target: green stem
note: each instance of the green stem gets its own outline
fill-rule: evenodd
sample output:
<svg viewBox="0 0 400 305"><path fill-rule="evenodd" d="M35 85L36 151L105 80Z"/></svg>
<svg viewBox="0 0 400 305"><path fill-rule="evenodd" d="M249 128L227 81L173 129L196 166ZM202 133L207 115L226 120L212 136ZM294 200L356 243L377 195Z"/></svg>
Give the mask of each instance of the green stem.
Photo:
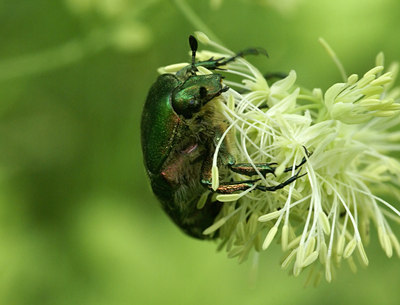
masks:
<svg viewBox="0 0 400 305"><path fill-rule="evenodd" d="M323 38L319 38L319 41L321 44L325 49L336 65L341 75L344 82L347 82L347 75L343 66L336 54L330 46Z"/></svg>
<svg viewBox="0 0 400 305"><path fill-rule="evenodd" d="M183 14L186 18L196 29L201 31L205 33L210 39L216 42L221 43L220 39L216 36L213 32L200 18L191 8L184 0L173 0L178 9L180 9Z"/></svg>

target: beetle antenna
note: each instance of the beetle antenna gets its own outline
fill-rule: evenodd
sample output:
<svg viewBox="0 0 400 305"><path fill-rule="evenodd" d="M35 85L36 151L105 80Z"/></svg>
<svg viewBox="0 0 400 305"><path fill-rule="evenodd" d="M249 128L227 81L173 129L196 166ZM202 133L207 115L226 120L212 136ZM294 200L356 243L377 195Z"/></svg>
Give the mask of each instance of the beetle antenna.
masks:
<svg viewBox="0 0 400 305"><path fill-rule="evenodd" d="M198 48L198 44L197 40L194 36L190 35L189 38L189 42L192 53L192 61L191 65L192 65L194 71L196 70L195 67L195 61L196 53Z"/></svg>

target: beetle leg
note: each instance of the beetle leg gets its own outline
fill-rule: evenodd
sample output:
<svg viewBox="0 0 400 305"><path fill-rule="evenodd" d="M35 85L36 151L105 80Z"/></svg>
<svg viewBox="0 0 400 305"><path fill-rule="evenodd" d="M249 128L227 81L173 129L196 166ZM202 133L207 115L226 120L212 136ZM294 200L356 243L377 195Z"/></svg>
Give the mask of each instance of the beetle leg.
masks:
<svg viewBox="0 0 400 305"><path fill-rule="evenodd" d="M277 165L277 163L258 163L254 164L255 168L249 163L238 163L229 166L230 170L236 173L237 173L248 176L253 176L258 174L256 170L256 169L264 176L265 176L269 173L274 174L276 167L273 167L273 165Z"/></svg>
<svg viewBox="0 0 400 305"><path fill-rule="evenodd" d="M252 188L259 179L253 179L255 180L236 181L221 183L215 191L216 192L222 194L230 194L234 193L238 191L246 190ZM204 179L200 182L205 186L209 189L209 190L214 191L212 188L212 184L210 180L204 180ZM256 185L255 189L263 190L264 192L264 188L259 188L263 186Z"/></svg>
<svg viewBox="0 0 400 305"><path fill-rule="evenodd" d="M258 47L259 48L250 48L239 52L235 55L223 61L217 62L217 67L219 66L226 65L226 64L234 61L238 58L243 57L247 55L258 55L262 54L268 57L268 54L266 50Z"/></svg>
<svg viewBox="0 0 400 305"><path fill-rule="evenodd" d="M303 157L302 161L297 165L294 166L294 170L298 169L300 167L304 164L305 164L307 160L306 157ZM289 172L293 170L293 166L292 166L285 168L284 172Z"/></svg>
<svg viewBox="0 0 400 305"><path fill-rule="evenodd" d="M221 183L215 191L216 192L222 194L230 194L234 193L238 191L244 191L249 189L253 187L258 190L266 192L269 191L275 191L281 189L286 186L293 182L297 179L307 174L305 173L299 176L300 170L298 170L297 173L285 181L277 185L273 186L256 185L254 184L262 179L247 180L243 181L236 181ZM208 180L202 179L201 183L212 191L214 191L212 188L212 183Z"/></svg>
<svg viewBox="0 0 400 305"><path fill-rule="evenodd" d="M296 174L292 176L288 179L285 181L277 185L268 187L263 185L259 185L257 189L261 190L262 191L275 191L281 189L286 186L293 182L297 179L302 177L306 175L308 173L305 173L301 175L299 175L301 169L299 169Z"/></svg>
<svg viewBox="0 0 400 305"><path fill-rule="evenodd" d="M275 191L283 188L293 182L297 179L306 175L306 173L299 175L301 169L299 168L306 163L308 157L312 154L307 151L306 147L303 147L307 156L303 158L299 164L285 168L283 172L289 172L298 169L296 174L278 185L268 187L263 185L256 185L254 184L262 179L257 179L240 181L236 181L221 183L215 191L215 192L225 194L230 194L238 191L247 190L253 187L258 190L266 192L267 191ZM234 158L232 156L227 163L228 168L234 172L244 175L249 176L257 175L256 169L264 176L270 173L274 175L277 163L258 163L254 164L255 168L249 163L239 163L235 164ZM206 162L203 166L203 178L200 182L212 191L211 174L211 162Z"/></svg>
<svg viewBox="0 0 400 305"><path fill-rule="evenodd" d="M270 173L274 175L276 168L277 163L258 163L254 164L254 168L250 163L238 163L236 164L228 165L229 167L233 172L248 176L253 176L258 174L256 170L256 169L265 177L266 175ZM306 163L307 159L306 157L303 157L302 161L298 164L294 166L294 170L298 169L300 167ZM284 172L289 172L293 170L293 166L291 166L284 169ZM308 157L312 154L307 151L305 147L304 148Z"/></svg>

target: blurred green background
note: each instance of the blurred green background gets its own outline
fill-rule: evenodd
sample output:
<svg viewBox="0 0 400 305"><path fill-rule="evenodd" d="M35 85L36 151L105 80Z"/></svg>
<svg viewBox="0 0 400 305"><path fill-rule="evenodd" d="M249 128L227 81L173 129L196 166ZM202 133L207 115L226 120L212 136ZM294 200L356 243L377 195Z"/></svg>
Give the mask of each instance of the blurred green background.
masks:
<svg viewBox="0 0 400 305"><path fill-rule="evenodd" d="M352 274L345 264L332 284L322 283L316 288L304 288L305 275L295 279L279 268L280 250L277 245L261 255L257 275L251 271L252 261L240 265L217 252L215 243L197 241L182 234L162 212L150 190L142 163L139 129L141 111L148 89L156 77L158 66L189 60L187 36L197 29L196 20L182 13L183 1L129 0L0 0L0 304L239 304L399 304L400 262L398 258L387 259L377 244L376 235L367 249L371 265ZM348 73L363 73L373 66L376 53L384 51L388 62L400 59L400 2L396 0L325 0L193 1L187 3L223 43L234 51L251 46L262 46L268 50L271 58L250 58L263 72L297 70L300 85L325 88L341 80L338 71L317 40L323 36L339 55Z"/></svg>

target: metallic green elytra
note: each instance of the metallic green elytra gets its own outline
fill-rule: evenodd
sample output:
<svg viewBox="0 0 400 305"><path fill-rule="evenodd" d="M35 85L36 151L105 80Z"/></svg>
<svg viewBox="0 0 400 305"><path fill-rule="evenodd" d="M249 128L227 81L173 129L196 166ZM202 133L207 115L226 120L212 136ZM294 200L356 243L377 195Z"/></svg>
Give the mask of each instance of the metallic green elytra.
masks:
<svg viewBox="0 0 400 305"><path fill-rule="evenodd" d="M230 88L222 84L222 76L216 73L205 75L197 75L198 67L202 66L210 70L217 70L228 63L248 54L266 54L265 50L256 48L244 50L229 58L210 59L206 61L195 62L198 41L191 35L189 41L192 52L192 63L182 69L175 74L164 74L160 75L150 89L143 109L141 125L141 139L145 166L150 180L152 189L165 211L176 224L186 233L194 237L202 239L216 237L218 232L211 236L203 235L203 231L213 223L221 208L222 202L212 201L211 176L212 159L219 139L227 128L221 116L218 112L214 101ZM225 141L219 151L218 163L221 182L228 171L232 171L246 175L250 177L257 174L255 168L249 164L236 164L234 159L230 152L228 140ZM253 187L259 179L221 183L215 192L228 194ZM298 173L277 186L269 187L257 184L254 188L263 191L273 191L283 187L298 178ZM256 165L257 170L263 174L274 173L275 168L274 163L262 163ZM198 208L199 199L206 192L210 193L203 207ZM293 170L289 167L286 171Z"/></svg>

